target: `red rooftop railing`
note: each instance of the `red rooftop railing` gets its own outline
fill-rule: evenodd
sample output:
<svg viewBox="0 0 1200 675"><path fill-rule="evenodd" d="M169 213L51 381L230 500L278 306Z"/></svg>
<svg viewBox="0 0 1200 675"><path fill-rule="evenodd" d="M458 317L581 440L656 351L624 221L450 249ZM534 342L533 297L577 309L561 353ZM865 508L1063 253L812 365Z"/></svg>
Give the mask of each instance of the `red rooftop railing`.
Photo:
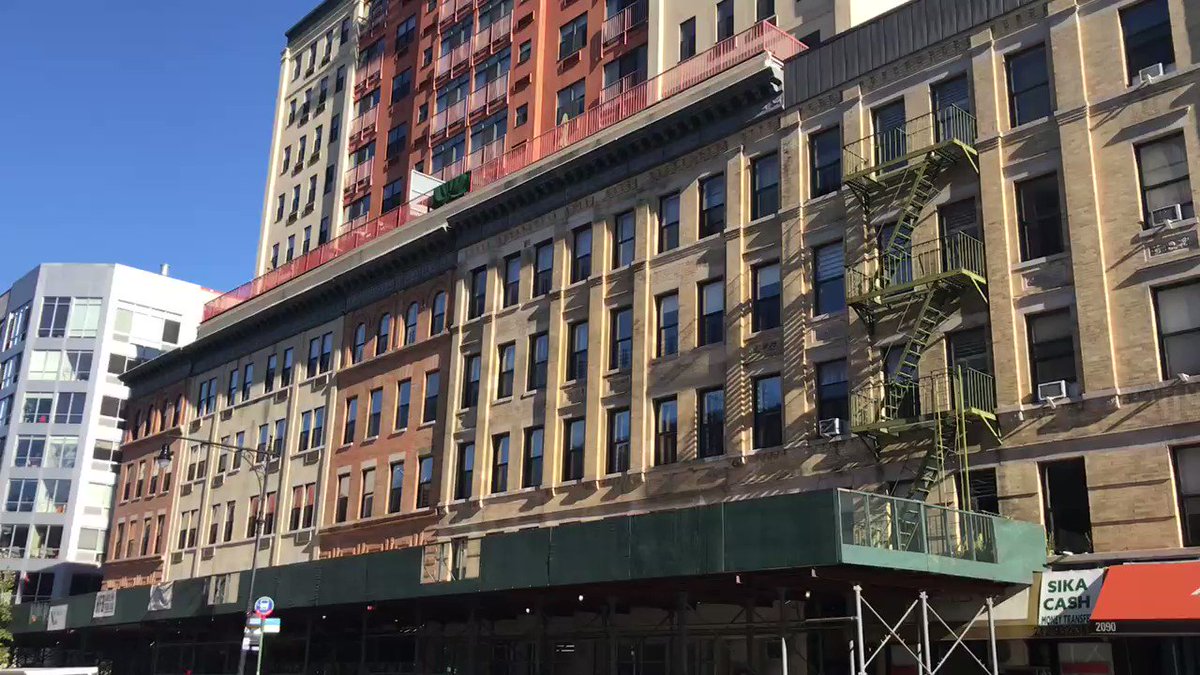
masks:
<svg viewBox="0 0 1200 675"><path fill-rule="evenodd" d="M761 54L770 54L783 62L804 51L805 46L773 25L761 21L749 29L719 43L712 48L588 110L583 114L473 169L471 177L471 190L490 184L618 123L651 106ZM431 193L426 193L377 218L352 227L331 241L208 302L204 309L203 320L207 321L251 299L276 288L301 275L348 253L428 212Z"/></svg>

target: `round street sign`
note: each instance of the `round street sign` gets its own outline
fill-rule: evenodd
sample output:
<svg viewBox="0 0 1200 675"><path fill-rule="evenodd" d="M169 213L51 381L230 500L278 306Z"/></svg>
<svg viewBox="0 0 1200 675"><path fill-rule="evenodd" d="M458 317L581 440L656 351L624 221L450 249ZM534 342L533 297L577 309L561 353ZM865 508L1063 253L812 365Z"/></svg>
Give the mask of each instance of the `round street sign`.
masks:
<svg viewBox="0 0 1200 675"><path fill-rule="evenodd" d="M254 610L259 616L264 617L268 616L274 611L274 602L272 598L268 596L262 596L255 601Z"/></svg>

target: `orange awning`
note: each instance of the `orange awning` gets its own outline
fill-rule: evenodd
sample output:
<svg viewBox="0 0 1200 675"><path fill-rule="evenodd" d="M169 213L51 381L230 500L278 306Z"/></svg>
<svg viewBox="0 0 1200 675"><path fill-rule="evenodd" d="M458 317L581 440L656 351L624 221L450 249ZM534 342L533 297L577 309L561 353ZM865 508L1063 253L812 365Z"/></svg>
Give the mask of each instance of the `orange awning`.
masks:
<svg viewBox="0 0 1200 675"><path fill-rule="evenodd" d="M1131 564L1108 567L1096 606L1091 615L1091 621L1200 621L1200 562Z"/></svg>

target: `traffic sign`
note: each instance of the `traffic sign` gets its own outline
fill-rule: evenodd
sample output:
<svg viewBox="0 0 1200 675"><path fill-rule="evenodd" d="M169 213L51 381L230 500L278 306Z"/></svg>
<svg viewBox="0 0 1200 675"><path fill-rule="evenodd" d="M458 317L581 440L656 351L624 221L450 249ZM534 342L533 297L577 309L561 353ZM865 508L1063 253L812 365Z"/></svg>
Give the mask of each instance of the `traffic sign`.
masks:
<svg viewBox="0 0 1200 675"><path fill-rule="evenodd" d="M262 626L262 631L264 634L279 633L281 629L281 618L264 618Z"/></svg>
<svg viewBox="0 0 1200 675"><path fill-rule="evenodd" d="M275 606L272 598L268 596L262 596L255 601L254 610L260 617L266 617L272 614Z"/></svg>

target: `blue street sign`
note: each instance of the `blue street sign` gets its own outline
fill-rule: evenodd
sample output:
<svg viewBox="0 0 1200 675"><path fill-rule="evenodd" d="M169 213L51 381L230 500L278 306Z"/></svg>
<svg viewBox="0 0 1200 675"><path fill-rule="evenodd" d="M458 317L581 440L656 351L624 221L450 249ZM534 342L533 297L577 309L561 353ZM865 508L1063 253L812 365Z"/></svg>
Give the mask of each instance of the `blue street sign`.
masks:
<svg viewBox="0 0 1200 675"><path fill-rule="evenodd" d="M258 615L265 617L270 615L273 611L275 606L272 598L268 596L262 596L255 601L254 610Z"/></svg>

